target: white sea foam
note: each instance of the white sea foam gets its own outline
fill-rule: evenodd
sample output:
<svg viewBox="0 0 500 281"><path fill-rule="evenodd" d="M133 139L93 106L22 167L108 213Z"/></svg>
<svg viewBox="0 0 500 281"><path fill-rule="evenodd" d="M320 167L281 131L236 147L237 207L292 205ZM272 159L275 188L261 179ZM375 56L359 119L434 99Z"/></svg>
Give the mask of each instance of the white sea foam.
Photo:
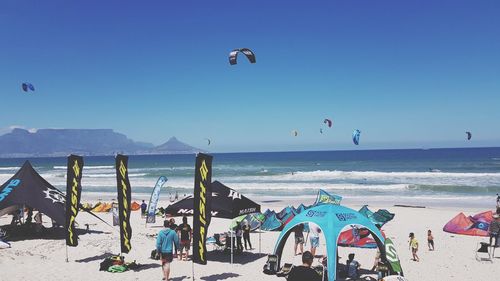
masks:
<svg viewBox="0 0 500 281"><path fill-rule="evenodd" d="M105 165L107 166L84 166L84 169L113 169L116 167L109 165ZM53 169L60 170L66 170L67 168L67 166L54 166Z"/></svg>
<svg viewBox="0 0 500 281"><path fill-rule="evenodd" d="M16 171L20 169L22 167L0 167L0 171Z"/></svg>
<svg viewBox="0 0 500 281"><path fill-rule="evenodd" d="M500 173L473 173L421 172L389 172L367 171L332 171L319 170L310 172L297 172L277 175L265 176L243 176L231 178L233 181L256 182L318 182L318 183L331 181L340 182L361 182L374 183L372 182L394 184L398 183L407 184L434 185L450 185L473 186L500 186Z"/></svg>

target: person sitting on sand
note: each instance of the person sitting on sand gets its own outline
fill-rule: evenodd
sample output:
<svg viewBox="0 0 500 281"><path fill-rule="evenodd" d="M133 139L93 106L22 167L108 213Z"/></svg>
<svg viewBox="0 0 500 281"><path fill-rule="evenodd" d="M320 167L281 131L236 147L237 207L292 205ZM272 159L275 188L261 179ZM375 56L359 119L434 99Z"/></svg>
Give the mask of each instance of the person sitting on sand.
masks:
<svg viewBox="0 0 500 281"><path fill-rule="evenodd" d="M415 261L419 262L419 258L417 254L418 250L418 241L415 237L414 233L413 232L409 234L410 241L409 242L409 248L411 248L413 259Z"/></svg>
<svg viewBox="0 0 500 281"><path fill-rule="evenodd" d="M295 238L294 249L294 255L298 255L303 253L304 238L303 234L304 228L304 224L301 223L301 224L296 225L293 229ZM297 253L297 248L300 247L300 253Z"/></svg>
<svg viewBox="0 0 500 281"><path fill-rule="evenodd" d="M429 251L434 251L434 238L432 234L432 232L433 231L429 230L428 229L427 238L428 243Z"/></svg>
<svg viewBox="0 0 500 281"><path fill-rule="evenodd" d="M354 260L355 255L356 254L352 253L348 255L348 259L346 263L347 269L347 277L348 277L352 279L358 279L359 277L359 270L361 265L360 264L358 261Z"/></svg>
<svg viewBox="0 0 500 281"><path fill-rule="evenodd" d="M156 244L157 253L159 253L162 265L162 269L164 277L163 280L169 280L170 270L170 264L173 259L173 245L179 248L179 240L176 231L169 228L169 222L165 220L164 223L164 229L159 232L157 237Z"/></svg>
<svg viewBox="0 0 500 281"><path fill-rule="evenodd" d="M36 213L34 217L35 225L35 229L36 233L41 233L43 228L42 214L39 212Z"/></svg>
<svg viewBox="0 0 500 281"><path fill-rule="evenodd" d="M293 267L288 275L287 281L321 281L321 276L313 269L311 267L314 257L309 251L305 251L302 256L302 265Z"/></svg>
<svg viewBox="0 0 500 281"><path fill-rule="evenodd" d="M490 246L498 246L498 239L500 235L500 215L496 214L494 215L493 216L493 220L489 227L488 231L490 236L490 241L489 239ZM493 244L492 245L493 238L495 239L495 243Z"/></svg>

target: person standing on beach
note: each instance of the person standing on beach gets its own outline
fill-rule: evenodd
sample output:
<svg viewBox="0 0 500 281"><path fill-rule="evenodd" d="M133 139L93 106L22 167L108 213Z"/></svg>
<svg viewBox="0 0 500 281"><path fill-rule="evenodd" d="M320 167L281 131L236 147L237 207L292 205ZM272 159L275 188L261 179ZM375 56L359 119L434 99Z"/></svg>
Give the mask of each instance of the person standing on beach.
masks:
<svg viewBox="0 0 500 281"><path fill-rule="evenodd" d="M176 231L169 228L169 221L165 220L164 223L164 229L159 232L157 238L156 245L157 253L159 253L162 264L162 269L164 277L163 280L169 280L170 270L170 264L173 260L173 246L179 247L179 240Z"/></svg>
<svg viewBox="0 0 500 281"><path fill-rule="evenodd" d="M419 262L419 258L417 254L418 250L418 246L419 246L417 239L416 240L415 236L413 232L409 234L410 241L409 242L409 247L410 247L412 252L413 260Z"/></svg>
<svg viewBox="0 0 500 281"><path fill-rule="evenodd" d="M242 228L240 224L237 224L235 229L236 233L237 249L237 251L242 252L243 252L242 236L243 234Z"/></svg>
<svg viewBox="0 0 500 281"><path fill-rule="evenodd" d="M433 231L429 230L428 229L427 238L428 243L429 251L434 251L434 238L432 234L432 232Z"/></svg>
<svg viewBox="0 0 500 281"><path fill-rule="evenodd" d="M188 259L191 241L192 241L192 231L191 227L187 222L187 217L185 216L184 215L182 219L183 223L177 227L177 230L180 235L180 246L181 244L180 251L180 258L182 261L183 257L183 251L185 250L186 254L184 260L187 261Z"/></svg>
<svg viewBox="0 0 500 281"><path fill-rule="evenodd" d="M303 253L304 238L303 234L304 228L304 224L301 223L301 224L296 225L293 230L294 232L295 237L294 250L294 255L298 255ZM300 245L300 253L297 253L297 249Z"/></svg>
<svg viewBox="0 0 500 281"><path fill-rule="evenodd" d="M146 214L147 210L147 205L143 199L142 202L142 203L140 207L141 207L141 216L144 217L145 217L147 213Z"/></svg>
<svg viewBox="0 0 500 281"><path fill-rule="evenodd" d="M313 256L314 258L316 255L316 250L319 246L319 238L321 231L321 230L317 225L313 224L309 224L310 232L310 249Z"/></svg>
<svg viewBox="0 0 500 281"><path fill-rule="evenodd" d="M288 275L287 280L288 281L319 281L321 280L321 276L313 269L311 267L314 257L309 251L307 251L303 253L302 258L302 265L293 267Z"/></svg>
<svg viewBox="0 0 500 281"><path fill-rule="evenodd" d="M247 220L244 220L243 227L243 236L245 248L245 250L253 249L250 240L250 236L251 228ZM247 248L247 241L248 243L249 248Z"/></svg>
<svg viewBox="0 0 500 281"><path fill-rule="evenodd" d="M493 246L498 245L498 239L500 235L500 215L496 214L494 215L493 216L493 220L489 227L489 232L490 238L489 243L490 241L490 246ZM494 238L496 243L492 244Z"/></svg>

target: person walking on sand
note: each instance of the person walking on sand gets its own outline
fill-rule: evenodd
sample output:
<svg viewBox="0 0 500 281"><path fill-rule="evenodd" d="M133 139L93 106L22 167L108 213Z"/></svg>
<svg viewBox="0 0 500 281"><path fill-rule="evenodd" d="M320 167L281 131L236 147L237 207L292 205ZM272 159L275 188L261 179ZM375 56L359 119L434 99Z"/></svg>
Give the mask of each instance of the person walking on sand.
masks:
<svg viewBox="0 0 500 281"><path fill-rule="evenodd" d="M245 250L249 250L253 249L250 240L250 236L251 228L247 220L244 220L243 225L243 235ZM249 247L247 249L247 242Z"/></svg>
<svg viewBox="0 0 500 281"><path fill-rule="evenodd" d="M179 247L179 240L176 231L169 228L169 223L166 219L164 222L164 229L159 232L157 238L156 242L156 246L157 252L160 256L164 278L161 280L169 280L170 270L170 264L173 260L173 251L174 245Z"/></svg>
<svg viewBox="0 0 500 281"><path fill-rule="evenodd" d="M145 200L142 200L142 204L140 205L141 209L141 215L142 217L146 217L147 213L147 203L146 205Z"/></svg>
<svg viewBox="0 0 500 281"><path fill-rule="evenodd" d="M184 260L187 261L188 259L191 241L192 241L192 231L191 227L187 222L187 217L185 216L184 215L182 219L183 223L178 226L177 230L180 236L180 246L181 244L180 251L180 258L182 261L183 257L183 255L184 249L186 254Z"/></svg>
<svg viewBox="0 0 500 281"><path fill-rule="evenodd" d="M490 236L490 241L489 239L490 245L491 246L498 246L498 239L500 236L500 215L496 214L494 215L493 216L493 220L489 227L488 231ZM494 238L496 243L492 244Z"/></svg>
<svg viewBox="0 0 500 281"><path fill-rule="evenodd" d="M295 238L294 249L294 255L298 255L303 253L304 252L303 248L304 244L304 238L303 234L304 228L304 224L301 223L301 224L296 225L293 229ZM300 253L297 253L297 248L300 247Z"/></svg>
<svg viewBox="0 0 500 281"><path fill-rule="evenodd" d="M413 232L412 231L409 235L410 240L409 243L409 248L411 248L413 259L415 261L419 262L419 258L417 254L418 250L418 246L419 246L418 242Z"/></svg>
<svg viewBox="0 0 500 281"><path fill-rule="evenodd" d="M428 229L427 238L428 243L429 251L434 251L434 238L432 234L432 232L433 231L429 230Z"/></svg>

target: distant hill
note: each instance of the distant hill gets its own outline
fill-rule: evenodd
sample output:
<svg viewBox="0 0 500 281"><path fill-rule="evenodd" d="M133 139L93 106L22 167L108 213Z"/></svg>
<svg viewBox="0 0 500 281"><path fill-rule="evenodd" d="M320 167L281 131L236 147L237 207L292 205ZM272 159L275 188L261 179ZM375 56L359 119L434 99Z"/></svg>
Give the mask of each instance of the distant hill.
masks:
<svg viewBox="0 0 500 281"><path fill-rule="evenodd" d="M23 129L16 128L9 133L0 136L0 157L51 157L66 156L72 153L85 156L96 155L113 155L117 153L122 153L130 155L147 154L175 154L196 153L200 150L179 141L174 137L170 139L164 144L157 147L150 143L136 142L128 138L123 134L115 132L111 129L40 129L33 133Z"/></svg>
<svg viewBox="0 0 500 281"><path fill-rule="evenodd" d="M191 146L180 141L175 137L171 137L168 141L163 144L153 148L150 153L159 154L189 154L193 153L202 152L203 151L199 149Z"/></svg>

